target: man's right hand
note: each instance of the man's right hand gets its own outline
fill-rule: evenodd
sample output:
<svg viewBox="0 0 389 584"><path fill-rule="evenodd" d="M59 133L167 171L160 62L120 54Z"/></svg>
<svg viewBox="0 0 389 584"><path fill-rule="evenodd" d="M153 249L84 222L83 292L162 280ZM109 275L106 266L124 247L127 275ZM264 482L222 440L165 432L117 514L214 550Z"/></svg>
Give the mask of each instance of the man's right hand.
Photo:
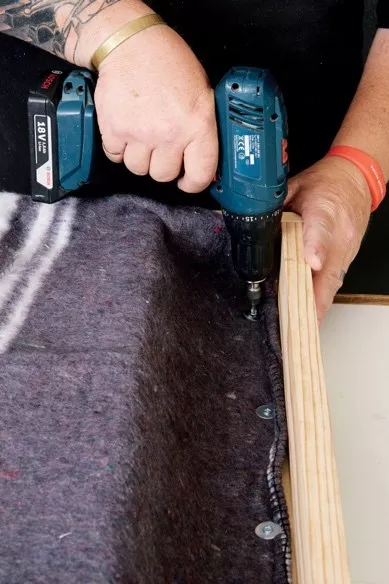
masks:
<svg viewBox="0 0 389 584"><path fill-rule="evenodd" d="M142 31L118 47L101 63L95 96L98 120L105 152L109 159L118 163L123 161L130 171L138 175L150 175L158 182L170 182L179 176L178 187L188 193L200 192L210 184L216 172L218 157L218 145L213 92L203 68L189 47L179 35L166 25L157 25Z"/></svg>
<svg viewBox="0 0 389 584"><path fill-rule="evenodd" d="M167 182L179 177L178 186L184 191L192 193L203 191L213 179L217 166L218 146L213 93L203 68L183 39L164 23L144 29L115 48L101 64L95 95L98 120L106 155L115 162L124 162L130 171L139 175L150 174L156 181ZM2 0L3 11L27 8L22 19L16 18L13 27L0 25L0 31L22 38L79 66L90 68L93 54L102 43L126 24L153 12L142 0L72 0L48 0L41 3L31 0L24 7L23 0Z"/></svg>

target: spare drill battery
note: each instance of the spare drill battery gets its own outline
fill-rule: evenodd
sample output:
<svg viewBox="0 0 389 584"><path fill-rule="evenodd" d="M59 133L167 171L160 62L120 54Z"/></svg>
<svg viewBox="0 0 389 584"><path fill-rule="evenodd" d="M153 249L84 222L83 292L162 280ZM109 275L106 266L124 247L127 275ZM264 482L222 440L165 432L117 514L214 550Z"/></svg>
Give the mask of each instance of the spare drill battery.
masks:
<svg viewBox="0 0 389 584"><path fill-rule="evenodd" d="M28 107L31 179L31 192L33 200L48 203L55 202L72 192L76 192L90 181L94 164L96 136L96 119L94 101L94 93L95 83L92 74L88 70L77 69L70 72L52 71L43 77L38 87L30 91L28 99Z"/></svg>

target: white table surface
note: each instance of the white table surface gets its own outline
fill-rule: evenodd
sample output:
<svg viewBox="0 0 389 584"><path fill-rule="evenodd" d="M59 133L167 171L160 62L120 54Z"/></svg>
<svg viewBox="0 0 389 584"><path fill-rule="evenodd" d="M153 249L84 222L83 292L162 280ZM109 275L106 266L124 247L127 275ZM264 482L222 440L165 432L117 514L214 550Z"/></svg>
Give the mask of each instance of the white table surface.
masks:
<svg viewBox="0 0 389 584"><path fill-rule="evenodd" d="M321 339L325 373L330 406L348 547L352 581L353 584L388 584L389 580L389 380L389 306L334 305L321 328Z"/></svg>

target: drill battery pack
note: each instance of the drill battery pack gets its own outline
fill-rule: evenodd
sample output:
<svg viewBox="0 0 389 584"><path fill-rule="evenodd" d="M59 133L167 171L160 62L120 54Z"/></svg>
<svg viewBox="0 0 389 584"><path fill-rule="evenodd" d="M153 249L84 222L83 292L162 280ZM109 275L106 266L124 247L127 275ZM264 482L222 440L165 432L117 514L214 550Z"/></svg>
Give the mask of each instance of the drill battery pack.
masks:
<svg viewBox="0 0 389 584"><path fill-rule="evenodd" d="M88 70L77 69L69 72L54 70L43 76L38 86L30 91L28 98L28 112L31 178L31 192L33 200L48 203L53 203L61 199L69 193L77 191L90 181L94 164L96 136L96 118L94 102L95 80Z"/></svg>

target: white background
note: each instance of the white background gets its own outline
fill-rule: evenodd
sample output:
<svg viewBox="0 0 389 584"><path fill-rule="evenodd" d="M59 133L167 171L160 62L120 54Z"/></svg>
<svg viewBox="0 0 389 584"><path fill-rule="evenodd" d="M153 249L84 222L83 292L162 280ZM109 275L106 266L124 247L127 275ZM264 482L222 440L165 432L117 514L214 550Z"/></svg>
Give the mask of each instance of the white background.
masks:
<svg viewBox="0 0 389 584"><path fill-rule="evenodd" d="M321 328L321 339L326 381L328 391L346 531L352 580L352 584L389 584L389 557L389 306L334 305Z"/></svg>

